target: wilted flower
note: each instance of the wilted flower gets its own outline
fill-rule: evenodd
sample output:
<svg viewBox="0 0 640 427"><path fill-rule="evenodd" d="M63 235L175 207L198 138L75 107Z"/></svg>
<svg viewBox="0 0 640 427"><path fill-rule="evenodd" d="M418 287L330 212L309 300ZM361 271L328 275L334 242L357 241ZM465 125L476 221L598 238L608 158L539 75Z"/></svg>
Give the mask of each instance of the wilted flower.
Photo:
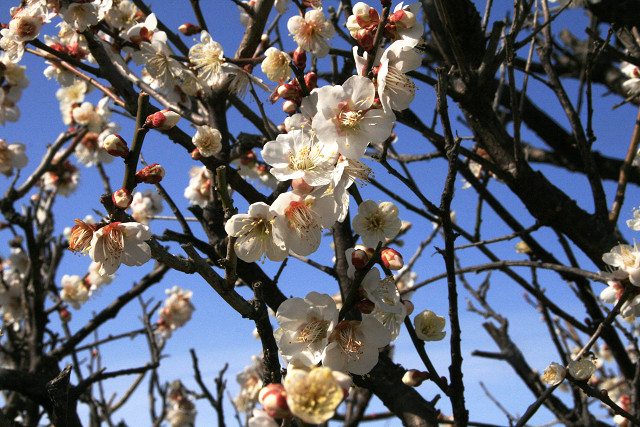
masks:
<svg viewBox="0 0 640 427"><path fill-rule="evenodd" d="M416 334L419 339L426 341L438 341L443 340L447 332L443 330L445 326L445 318L441 316L438 316L433 312L429 310L425 310L415 316L414 323Z"/></svg>
<svg viewBox="0 0 640 427"><path fill-rule="evenodd" d="M545 368L543 375L541 379L543 382L553 387L563 381L566 375L566 369L561 365L553 361L550 365Z"/></svg>
<svg viewBox="0 0 640 427"><path fill-rule="evenodd" d="M76 225L72 229L68 249L75 253L79 252L81 253L88 252L96 227L92 224L83 222L82 220L76 219L74 221Z"/></svg>

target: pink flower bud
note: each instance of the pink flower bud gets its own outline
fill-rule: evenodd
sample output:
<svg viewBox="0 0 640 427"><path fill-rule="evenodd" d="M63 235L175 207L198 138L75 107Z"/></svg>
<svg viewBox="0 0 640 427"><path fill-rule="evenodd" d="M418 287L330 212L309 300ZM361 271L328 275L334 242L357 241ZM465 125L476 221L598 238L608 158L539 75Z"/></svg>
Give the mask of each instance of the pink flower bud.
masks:
<svg viewBox="0 0 640 427"><path fill-rule="evenodd" d="M160 182L164 177L165 171L161 165L154 163L140 170L135 174L136 182L140 183L155 184Z"/></svg>
<svg viewBox="0 0 640 427"><path fill-rule="evenodd" d="M369 259L369 257L365 251L361 249L356 249L352 252L351 259L352 264L357 270L364 268L367 263L368 263Z"/></svg>
<svg viewBox="0 0 640 427"><path fill-rule="evenodd" d="M121 209L126 209L131 203L133 198L129 190L122 188L115 191L112 195L112 200L115 206Z"/></svg>
<svg viewBox="0 0 640 427"><path fill-rule="evenodd" d="M416 23L416 19L415 14L407 10L402 9L397 11L390 15L388 20L391 24L395 24L398 29L405 29L413 27Z"/></svg>
<svg viewBox="0 0 640 427"><path fill-rule="evenodd" d="M298 46L294 52L293 51L292 59L294 64L298 69L303 70L305 70L307 57L306 56L306 52L299 47Z"/></svg>
<svg viewBox="0 0 640 427"><path fill-rule="evenodd" d="M289 100L288 100L283 103L283 111L288 114L295 114L298 108L298 104L296 102Z"/></svg>
<svg viewBox="0 0 640 427"><path fill-rule="evenodd" d="M63 322L67 322L71 321L72 316L71 312L66 309L63 309L59 311L60 320Z"/></svg>
<svg viewBox="0 0 640 427"><path fill-rule="evenodd" d="M421 385L423 381L429 378L428 372L423 372L415 369L411 369L406 371L402 379L403 383L409 386L414 387Z"/></svg>
<svg viewBox="0 0 640 427"><path fill-rule="evenodd" d="M168 130L172 128L177 124L181 117L180 115L168 109L165 109L150 115L146 118L144 126L147 128L161 130Z"/></svg>
<svg viewBox="0 0 640 427"><path fill-rule="evenodd" d="M361 313L365 314L369 314L373 312L375 308L375 303L371 301L368 299L362 299L355 304L355 306Z"/></svg>
<svg viewBox="0 0 640 427"><path fill-rule="evenodd" d="M291 100L300 97L301 93L299 86L291 84L286 83L279 86L277 90L278 95L286 100Z"/></svg>
<svg viewBox="0 0 640 427"><path fill-rule="evenodd" d="M381 252L381 259L385 267L391 270L395 271L399 270L404 266L404 262L402 256L399 252L394 249L390 248L383 248Z"/></svg>
<svg viewBox="0 0 640 427"><path fill-rule="evenodd" d="M415 307L413 303L411 301L407 300L403 300L402 302L405 307L407 316L411 315L414 311Z"/></svg>
<svg viewBox="0 0 640 427"><path fill-rule="evenodd" d="M283 385L281 384L271 383L261 389L259 393L259 401L268 415L274 418L284 418L290 416L290 411L286 401L286 393Z"/></svg>
<svg viewBox="0 0 640 427"><path fill-rule="evenodd" d="M299 193L303 194L307 194L311 192L314 188L314 187L310 185L302 178L295 178L297 179L293 179L291 184L293 189Z"/></svg>
<svg viewBox="0 0 640 427"><path fill-rule="evenodd" d="M201 28L197 25L190 23L186 23L181 25L180 25L178 29L183 35L187 36L191 36L193 35L201 32Z"/></svg>
<svg viewBox="0 0 640 427"><path fill-rule="evenodd" d="M198 148L195 148L191 153L191 158L194 160L199 160L203 157L202 156Z"/></svg>
<svg viewBox="0 0 640 427"><path fill-rule="evenodd" d="M125 158L129 155L129 150L126 142L121 136L116 134L113 134L106 137L103 141L103 148L112 156Z"/></svg>
<svg viewBox="0 0 640 427"><path fill-rule="evenodd" d="M308 89L311 91L317 87L317 74L312 72L306 74L304 79Z"/></svg>

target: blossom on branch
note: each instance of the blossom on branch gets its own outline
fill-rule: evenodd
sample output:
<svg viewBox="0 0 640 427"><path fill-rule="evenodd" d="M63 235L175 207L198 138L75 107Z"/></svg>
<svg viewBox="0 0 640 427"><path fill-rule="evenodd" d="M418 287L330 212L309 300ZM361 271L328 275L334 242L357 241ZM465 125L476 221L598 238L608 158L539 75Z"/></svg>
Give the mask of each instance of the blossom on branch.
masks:
<svg viewBox="0 0 640 427"><path fill-rule="evenodd" d="M135 222L113 222L102 227L94 233L89 251L89 255L93 261L102 263L98 272L102 275L115 273L119 267L121 263L130 266L139 266L149 261L151 257L150 247L145 241L151 239L151 233L146 225Z"/></svg>
<svg viewBox="0 0 640 427"><path fill-rule="evenodd" d="M416 334L419 339L426 341L441 341L446 335L446 331L444 331L445 323L445 318L437 315L433 312L429 310L425 310L415 316L414 323Z"/></svg>
<svg viewBox="0 0 640 427"><path fill-rule="evenodd" d="M378 244L396 236L400 230L402 222L398 216L398 208L391 202L382 202L379 204L371 200L364 200L358 207L358 213L353 219L352 223L354 232L360 235L365 246L375 248Z"/></svg>
<svg viewBox="0 0 640 427"><path fill-rule="evenodd" d="M294 40L304 51L311 52L319 58L325 57L329 52L329 46L326 39L333 38L335 31L333 25L320 10L313 9L306 12L304 16L294 16L290 18L287 24L287 28L294 38Z"/></svg>

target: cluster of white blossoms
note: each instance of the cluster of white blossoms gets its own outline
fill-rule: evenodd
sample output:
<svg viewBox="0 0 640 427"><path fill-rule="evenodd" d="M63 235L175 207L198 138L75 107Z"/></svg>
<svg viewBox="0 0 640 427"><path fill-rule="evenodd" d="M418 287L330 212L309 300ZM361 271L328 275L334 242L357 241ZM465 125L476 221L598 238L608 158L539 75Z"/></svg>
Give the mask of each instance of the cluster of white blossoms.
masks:
<svg viewBox="0 0 640 427"><path fill-rule="evenodd" d="M20 116L20 111L17 104L22 95L22 90L26 88L29 84L29 80L25 75L25 71L26 67L18 65L11 61L7 53L0 54L0 66L3 70L2 77L0 81L2 88L0 91L0 124L4 125L7 122L16 122ZM1 42L4 38L0 39Z"/></svg>
<svg viewBox="0 0 640 427"><path fill-rule="evenodd" d="M132 211L131 216L138 222L144 224L148 224L151 219L162 212L163 208L161 196L153 190L146 190L143 192L136 192L133 196L131 204L129 207Z"/></svg>
<svg viewBox="0 0 640 427"><path fill-rule="evenodd" d="M5 285L0 287L0 308L2 315L2 319L5 327L10 326L15 330L20 330L20 322L25 318L25 305L22 298L23 286L23 281L28 279L29 263L29 259L27 254L22 247L22 238L16 238L10 242L11 249L9 257L2 262L2 278Z"/></svg>
<svg viewBox="0 0 640 427"><path fill-rule="evenodd" d="M165 291L168 296L164 302L164 306L160 309L156 332L164 339L169 338L174 330L185 325L191 318L195 308L191 302L192 295L192 291L183 289L175 285L174 287Z"/></svg>
<svg viewBox="0 0 640 427"><path fill-rule="evenodd" d="M14 169L20 169L26 166L28 162L28 159L25 153L26 148L24 144L20 143L16 143L8 144L5 139L0 139L0 172L6 176L12 176Z"/></svg>

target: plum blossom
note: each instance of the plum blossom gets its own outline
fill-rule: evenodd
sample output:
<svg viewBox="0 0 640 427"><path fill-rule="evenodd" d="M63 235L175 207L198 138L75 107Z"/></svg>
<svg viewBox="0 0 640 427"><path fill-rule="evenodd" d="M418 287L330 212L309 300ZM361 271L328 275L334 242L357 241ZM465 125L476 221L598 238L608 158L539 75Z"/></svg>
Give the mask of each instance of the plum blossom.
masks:
<svg viewBox="0 0 640 427"><path fill-rule="evenodd" d="M98 7L100 2L98 0L94 1L77 3L70 3L67 7L62 9L62 19L78 31L82 32L90 26L98 24L99 20L98 14L99 10Z"/></svg>
<svg viewBox="0 0 640 427"><path fill-rule="evenodd" d="M304 51L311 52L319 58L325 57L329 52L329 46L326 39L333 38L335 31L333 25L325 16L321 10L313 9L306 12L304 16L294 16L290 18L287 24L287 28L294 38L294 40Z"/></svg>
<svg viewBox="0 0 640 427"><path fill-rule="evenodd" d="M186 389L179 380L175 380L171 385L168 395L168 402L170 405L167 411L166 420L171 427L193 427L195 424L195 419L197 412L194 404L189 397Z"/></svg>
<svg viewBox="0 0 640 427"><path fill-rule="evenodd" d="M590 358L582 358L579 360L574 360L569 363L567 369L568 373L576 380L580 381L583 380L587 380L594 374L596 370L596 366Z"/></svg>
<svg viewBox="0 0 640 427"><path fill-rule="evenodd" d="M598 273L607 281L608 286L600 292L600 299L607 304L617 304L619 299L625 291L625 281L629 287L628 274L621 270L616 270L612 272L602 272ZM623 317L636 316L640 316L640 293L635 285L631 294L625 303L621 307L620 312Z"/></svg>
<svg viewBox="0 0 640 427"><path fill-rule="evenodd" d="M89 267L87 276L85 278L85 282L89 284L91 293L96 292L101 286L110 284L115 278L115 275L112 274L100 275L99 271L102 264L96 262L92 262Z"/></svg>
<svg viewBox="0 0 640 427"><path fill-rule="evenodd" d="M350 382L346 375L333 371L326 367L316 367L309 371L304 369L289 369L283 384L287 395L287 402L292 414L299 418L306 423L315 424L321 424L333 417L336 409L344 399L345 393L342 383Z"/></svg>
<svg viewBox="0 0 640 427"><path fill-rule="evenodd" d="M170 337L173 331L180 327L184 326L191 318L195 308L191 302L192 295L192 291L183 289L175 285L173 288L164 291L168 296L164 302L164 306L159 311L158 327L157 332L165 339Z"/></svg>
<svg viewBox="0 0 640 427"><path fill-rule="evenodd" d="M146 190L143 192L137 192L133 195L133 199L130 206L133 218L139 223L146 224L156 215L160 214L163 210L162 201L163 200L161 196L152 190Z"/></svg>
<svg viewBox="0 0 640 427"><path fill-rule="evenodd" d="M276 214L273 224L274 241L278 244L282 243L297 255L306 256L316 251L320 245L321 239L321 230L331 228L338 218L337 204L332 196L316 192L309 194L300 194L294 191L280 194L271 206L271 210Z"/></svg>
<svg viewBox="0 0 640 427"><path fill-rule="evenodd" d="M426 341L438 341L443 340L447 332L443 330L445 326L445 318L437 315L433 312L429 310L425 310L414 317L414 323L416 334L419 339Z"/></svg>
<svg viewBox="0 0 640 427"><path fill-rule="evenodd" d="M275 81L283 80L285 81L290 79L292 71L290 67L291 57L286 53L274 47L269 47L265 52L265 58L261 64L261 68L264 74L266 74L270 81Z"/></svg>
<svg viewBox="0 0 640 427"><path fill-rule="evenodd" d="M145 241L151 239L151 233L146 225L135 222L113 222L102 227L94 233L89 251L89 255L94 262L101 262L99 273L102 275L115 273L119 267L121 263L130 266L139 266L149 261L151 257L150 247Z"/></svg>
<svg viewBox="0 0 640 427"><path fill-rule="evenodd" d="M640 69L636 65L625 62L620 63L621 68L621 72L625 74L629 79L623 82L622 85L626 90L629 95L634 95L640 92Z"/></svg>
<svg viewBox="0 0 640 427"><path fill-rule="evenodd" d="M0 139L0 173L1 173L7 176L11 176L14 169L22 169L27 165L28 159L25 153L26 147L23 143L17 143L7 144L6 140Z"/></svg>
<svg viewBox="0 0 640 427"><path fill-rule="evenodd" d="M207 31L202 31L200 35L201 42L191 47L189 54L189 58L197 70L199 78L211 86L218 84L222 77L222 66L224 59L223 48L219 43L213 40Z"/></svg>
<svg viewBox="0 0 640 427"><path fill-rule="evenodd" d="M178 61L171 57L173 53L167 44L165 35L164 39L156 37L151 43L143 41L140 45L140 50L138 54L133 56L134 61L140 65L144 65L147 72L162 88L171 88L177 85L183 76L184 70L182 66Z"/></svg>
<svg viewBox="0 0 640 427"><path fill-rule="evenodd" d="M385 30L385 34L389 36L394 40L400 39L411 42L414 46L419 43L424 33L424 26L417 18L421 6L419 1L410 5L404 5L404 2L399 2L389 17L389 24Z"/></svg>
<svg viewBox="0 0 640 427"><path fill-rule="evenodd" d="M237 375L236 379L240 386L240 390L238 395L232 399L234 405L237 411L246 413L250 412L253 407L257 402L259 393L263 386L263 363L262 356L252 356L252 364L247 366Z"/></svg>
<svg viewBox="0 0 640 427"><path fill-rule="evenodd" d="M398 208L391 202L382 202L379 204L371 200L364 200L358 207L358 213L354 218L352 222L354 232L360 235L365 246L375 248L379 243L396 236L400 230L402 222L398 216Z"/></svg>
<svg viewBox="0 0 640 427"><path fill-rule="evenodd" d="M69 241L69 245L68 249L75 253L79 252L82 253L88 252L93 235L97 228L92 222L87 222L77 219L74 220L75 224L71 230Z"/></svg>
<svg viewBox="0 0 640 427"><path fill-rule="evenodd" d="M192 141L203 157L208 157L216 155L222 148L221 139L223 139L219 130L206 125L198 126L196 134L193 136Z"/></svg>
<svg viewBox="0 0 640 427"><path fill-rule="evenodd" d="M640 252L636 246L636 245L633 246L621 244L616 246L609 252L604 254L602 258L605 263L627 273L631 283L636 286L640 286Z"/></svg>
<svg viewBox="0 0 640 427"><path fill-rule="evenodd" d="M77 275L63 275L61 282L62 289L60 294L61 300L69 304L75 309L80 309L81 305L89 299L90 295L89 288L81 277Z"/></svg>
<svg viewBox="0 0 640 427"><path fill-rule="evenodd" d="M281 425L278 423L264 411L257 409L253 409L252 417L247 420L248 427L278 427Z"/></svg>
<svg viewBox="0 0 640 427"><path fill-rule="evenodd" d="M2 319L5 325L13 323L15 329L19 329L19 322L25 318L25 306L22 299L22 285L13 272L6 270L2 272L4 280L8 283L8 287L0 286L0 310L2 314ZM12 276L16 278L13 280L6 280L11 278Z"/></svg>
<svg viewBox="0 0 640 427"><path fill-rule="evenodd" d="M42 180L44 189L48 191L56 191L58 195L66 197L76 190L79 182L79 169L68 160L60 163L58 155L52 160L52 169L45 173Z"/></svg>
<svg viewBox="0 0 640 427"><path fill-rule="evenodd" d="M390 137L395 118L393 112L386 112L382 109L376 109L372 108L375 96L375 86L368 78L360 76L352 76L341 86L325 86L317 89L318 97L317 108L318 112L313 119L312 126L320 141L336 141L338 145L340 154L349 158L357 159L363 156L369 143L381 143Z"/></svg>
<svg viewBox="0 0 640 427"><path fill-rule="evenodd" d="M566 369L561 365L553 361L544 371L543 375L541 379L546 385L554 386L558 384L563 381L566 375Z"/></svg>
<svg viewBox="0 0 640 427"><path fill-rule="evenodd" d="M338 158L337 145L332 142L324 142L316 140L314 136L301 130L293 130L288 133L278 135L275 141L266 142L261 153L264 160L272 166L271 173L280 181L291 180L301 178L311 186L318 186L327 184L331 181L337 158Z"/></svg>
<svg viewBox="0 0 640 427"><path fill-rule="evenodd" d="M357 375L365 375L378 363L378 350L391 342L391 332L384 327L379 321L371 317L364 317L362 321L344 320L337 324L329 336L329 343L324 352L322 365L343 372L350 372Z"/></svg>
<svg viewBox="0 0 640 427"><path fill-rule="evenodd" d="M213 196L212 187L212 180L213 176L210 170L206 166L198 167L193 166L190 172L190 176L191 176L188 187L184 190L184 195L190 202L200 206L204 206L211 201Z"/></svg>
<svg viewBox="0 0 640 427"><path fill-rule="evenodd" d="M280 327L274 333L280 351L283 357L289 360L295 358L307 366L317 365L321 360L323 351L328 342L329 334L338 321L338 310L334 301L329 295L311 292L304 298L289 298L280 305L276 314L276 319Z"/></svg>
<svg viewBox="0 0 640 427"><path fill-rule="evenodd" d="M271 260L276 262L284 260L289 255L283 242L274 240L274 234L272 226L274 218L274 214L270 211L269 206L262 202L258 202L251 205L247 214L237 214L231 217L224 227L228 235L237 238L234 248L238 257L247 262L254 262L259 260L265 256Z"/></svg>

